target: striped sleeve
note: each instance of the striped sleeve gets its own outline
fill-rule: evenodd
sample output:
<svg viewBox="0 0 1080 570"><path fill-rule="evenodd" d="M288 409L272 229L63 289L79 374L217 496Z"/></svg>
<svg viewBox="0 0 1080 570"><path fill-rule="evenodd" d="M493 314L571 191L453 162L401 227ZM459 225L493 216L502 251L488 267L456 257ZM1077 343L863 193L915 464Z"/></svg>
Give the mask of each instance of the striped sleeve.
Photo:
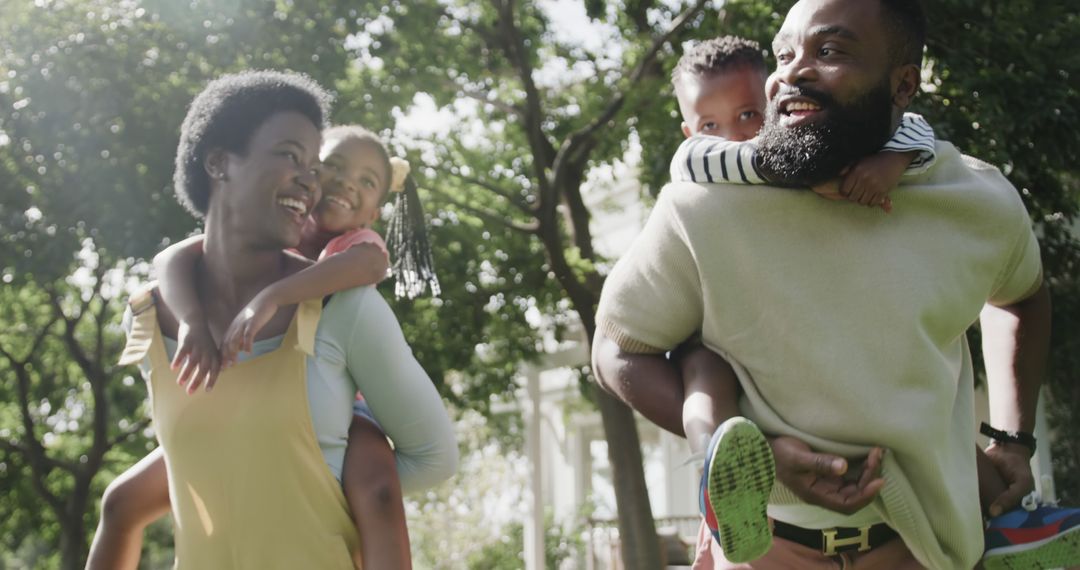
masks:
<svg viewBox="0 0 1080 570"><path fill-rule="evenodd" d="M882 151L904 152L917 151L918 155L913 159L903 175L914 175L923 173L930 168L936 159L935 149L936 139L934 131L927 121L920 115L913 113L905 113L899 126L893 136L883 147Z"/></svg>
<svg viewBox="0 0 1080 570"><path fill-rule="evenodd" d="M765 184L766 182L757 167L757 147L754 141L739 142L708 135L695 135L685 140L676 151L671 164L671 178L673 182Z"/></svg>

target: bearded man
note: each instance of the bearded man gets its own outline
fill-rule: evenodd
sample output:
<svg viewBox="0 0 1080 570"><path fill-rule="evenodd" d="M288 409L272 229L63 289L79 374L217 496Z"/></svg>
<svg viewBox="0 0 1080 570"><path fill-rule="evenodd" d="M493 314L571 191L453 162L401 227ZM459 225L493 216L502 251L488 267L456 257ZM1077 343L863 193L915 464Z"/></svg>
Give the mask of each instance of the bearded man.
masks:
<svg viewBox="0 0 1080 570"><path fill-rule="evenodd" d="M1031 433L1047 353L1050 311L1036 239L1018 193L996 169L938 141L936 162L925 174L907 177L892 195L892 215L845 202L827 201L804 189L681 183L665 187L641 235L608 276L599 306L593 357L599 383L658 425L678 425L683 393L663 355L694 334L735 368L741 387L740 410L770 438L778 480L768 504L769 517L796 535L803 531L835 546L855 546L842 552L808 548L778 534L767 556L744 566L717 559L716 568L973 568L983 554L983 532L976 478L972 363L964 332L981 319L993 427L1013 433ZM802 0L793 7L772 46L779 65L767 83L768 113L760 139L758 166L768 179L792 186L816 186L837 176L845 167L876 151L892 134L919 86L924 24L916 2L897 0ZM1032 487L1028 447L1005 442L987 450L1016 499Z"/></svg>

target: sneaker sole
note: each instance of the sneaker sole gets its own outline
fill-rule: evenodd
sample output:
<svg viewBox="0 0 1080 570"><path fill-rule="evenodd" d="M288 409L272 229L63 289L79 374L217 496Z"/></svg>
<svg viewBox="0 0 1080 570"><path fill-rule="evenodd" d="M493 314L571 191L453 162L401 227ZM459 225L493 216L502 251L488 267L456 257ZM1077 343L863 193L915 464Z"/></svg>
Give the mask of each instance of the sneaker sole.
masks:
<svg viewBox="0 0 1080 570"><path fill-rule="evenodd" d="M773 540L766 510L775 479L775 468L772 450L762 432L748 419L732 423L717 440L708 469L707 492L716 518L721 549L728 560L737 563L747 562L759 558L769 551Z"/></svg>
<svg viewBox="0 0 1080 570"><path fill-rule="evenodd" d="M984 570L1043 570L1059 568L1066 568L1080 565L1080 526L1068 530L1064 533L1050 537L1040 544L1020 551L1008 552L989 553L982 559ZM1008 548L1021 548L1019 547L1004 547Z"/></svg>

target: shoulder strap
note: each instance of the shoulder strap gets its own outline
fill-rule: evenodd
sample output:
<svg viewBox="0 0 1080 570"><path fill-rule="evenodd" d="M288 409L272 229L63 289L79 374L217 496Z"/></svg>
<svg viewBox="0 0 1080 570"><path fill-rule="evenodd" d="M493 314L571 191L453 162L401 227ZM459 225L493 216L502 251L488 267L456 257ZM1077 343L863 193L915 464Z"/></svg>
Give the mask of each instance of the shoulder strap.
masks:
<svg viewBox="0 0 1080 570"><path fill-rule="evenodd" d="M155 294L156 282L150 282L130 296L128 303L132 318L131 327L127 335L127 342L119 360L119 365L126 365L135 364L143 360L152 344L157 323L156 314L156 298Z"/></svg>
<svg viewBox="0 0 1080 570"><path fill-rule="evenodd" d="M296 348L310 356L314 356L314 342L319 320L321 316L323 304L321 299L312 299L300 303L297 308L296 318Z"/></svg>

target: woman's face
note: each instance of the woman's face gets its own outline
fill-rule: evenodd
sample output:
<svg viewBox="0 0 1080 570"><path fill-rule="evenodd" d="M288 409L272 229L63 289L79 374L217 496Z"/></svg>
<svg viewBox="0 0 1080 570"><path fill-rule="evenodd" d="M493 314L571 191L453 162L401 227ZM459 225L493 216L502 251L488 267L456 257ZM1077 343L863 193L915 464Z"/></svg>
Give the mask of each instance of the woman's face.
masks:
<svg viewBox="0 0 1080 570"><path fill-rule="evenodd" d="M338 234L361 227L370 227L378 217L381 202L389 182L390 173L384 155L374 142L346 138L328 141L322 149L322 164L319 180L323 195L312 215L317 226L321 231Z"/></svg>
<svg viewBox="0 0 1080 570"><path fill-rule="evenodd" d="M207 161L221 160L221 182L211 196L210 214L224 220L226 231L255 247L276 250L295 247L299 244L303 224L320 197L315 171L321 137L319 129L302 113L287 111L272 115L252 133L246 155L222 152Z"/></svg>

